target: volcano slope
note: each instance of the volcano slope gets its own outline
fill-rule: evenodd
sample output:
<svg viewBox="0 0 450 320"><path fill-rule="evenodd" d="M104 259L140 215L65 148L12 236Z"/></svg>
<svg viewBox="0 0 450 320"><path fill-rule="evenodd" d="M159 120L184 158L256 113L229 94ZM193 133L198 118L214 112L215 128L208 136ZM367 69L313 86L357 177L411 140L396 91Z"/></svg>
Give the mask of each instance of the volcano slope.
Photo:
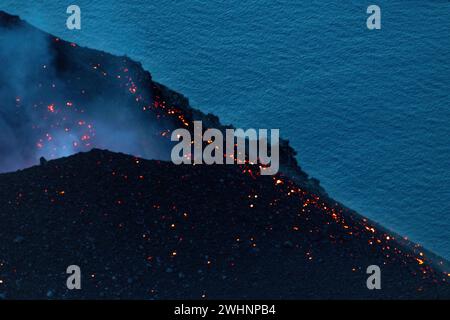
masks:
<svg viewBox="0 0 450 320"><path fill-rule="evenodd" d="M300 188L283 176L260 176L253 166L221 165L176 166L168 162L144 160L131 156L95 149L89 152L55 160L21 171L0 175L0 280L0 296L7 299L86 298L104 299L257 298L314 299L370 298L377 299L450 298L449 276L440 268L446 263L435 256L431 258L417 246L406 244L394 235L387 233L336 204ZM366 286L366 267L377 264L381 269L382 290L368 290ZM80 265L82 276L82 290L68 290L66 286L68 265Z"/></svg>
<svg viewBox="0 0 450 320"><path fill-rule="evenodd" d="M185 128L193 134L193 121L202 121L204 127L224 130L232 127L222 125L217 117L210 114L206 115L191 107L187 98L154 81L150 73L142 68L141 64L123 56L119 57L100 51L82 47L46 33L26 23L19 18L0 11L0 61L4 63L0 71L0 156L0 172L6 172L33 166L42 155L49 160L96 148L106 149L140 156L147 159L169 160L173 144L170 138L174 129ZM310 178L298 165L295 152L286 140L280 140L280 168L300 185L325 193L316 179Z"/></svg>

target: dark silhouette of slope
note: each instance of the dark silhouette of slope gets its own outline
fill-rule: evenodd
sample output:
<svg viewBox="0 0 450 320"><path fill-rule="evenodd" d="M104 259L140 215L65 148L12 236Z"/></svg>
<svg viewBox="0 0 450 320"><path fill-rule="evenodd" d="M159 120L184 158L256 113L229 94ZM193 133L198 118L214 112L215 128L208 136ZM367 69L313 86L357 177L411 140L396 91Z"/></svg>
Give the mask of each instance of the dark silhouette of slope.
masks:
<svg viewBox="0 0 450 320"><path fill-rule="evenodd" d="M431 261L413 248L399 243L393 236L382 232L357 216L298 187L284 177L258 176L256 168L239 166L176 166L170 163L144 160L131 156L98 150L93 150L14 173L0 175L1 226L0 239L0 296L7 299L26 298L137 298L141 299L216 298L399 298L450 298L449 276L439 268L439 261ZM73 264L81 266L83 290L69 291L66 287L66 268ZM374 263L382 269L382 290L369 291L366 287L366 268Z"/></svg>

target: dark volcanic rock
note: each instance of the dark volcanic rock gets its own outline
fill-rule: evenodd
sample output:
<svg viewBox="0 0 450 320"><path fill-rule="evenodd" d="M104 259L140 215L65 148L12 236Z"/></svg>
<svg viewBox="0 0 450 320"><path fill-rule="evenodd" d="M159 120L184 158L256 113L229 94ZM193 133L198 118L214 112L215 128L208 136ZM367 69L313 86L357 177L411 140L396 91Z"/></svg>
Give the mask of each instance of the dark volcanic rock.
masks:
<svg viewBox="0 0 450 320"><path fill-rule="evenodd" d="M248 171L256 168L236 166L178 166L165 162L141 160L131 156L96 150L13 173L0 175L1 226L0 239L0 292L4 298L136 298L144 299L217 298L450 298L449 276L439 268L439 261L432 262L420 249L401 244L390 235L340 207L299 188L283 177L255 176ZM366 287L366 268L373 264L380 265L382 272L382 291L369 291ZM69 291L66 287L66 268L74 263L82 269L82 290Z"/></svg>

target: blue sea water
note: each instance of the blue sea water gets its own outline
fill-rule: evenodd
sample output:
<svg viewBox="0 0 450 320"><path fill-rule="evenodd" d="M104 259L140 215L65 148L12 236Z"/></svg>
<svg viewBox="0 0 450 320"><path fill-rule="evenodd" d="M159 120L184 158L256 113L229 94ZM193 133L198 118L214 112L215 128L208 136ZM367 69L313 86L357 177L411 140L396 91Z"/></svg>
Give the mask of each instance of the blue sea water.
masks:
<svg viewBox="0 0 450 320"><path fill-rule="evenodd" d="M303 169L320 180L330 195L366 216L450 259L450 2L442 0L421 1L375 0L382 10L382 30L370 31L366 28L366 8L373 2L332 0L326 1L251 0L205 1L192 0L160 1L115 0L35 1L0 0L0 10L20 15L35 26L82 45L118 54L126 54L143 63L155 79L187 95L193 105L206 112L217 114L222 121L239 127L280 128L282 136L291 141ZM67 6L73 3L80 5L82 13L82 31L70 31L65 28Z"/></svg>

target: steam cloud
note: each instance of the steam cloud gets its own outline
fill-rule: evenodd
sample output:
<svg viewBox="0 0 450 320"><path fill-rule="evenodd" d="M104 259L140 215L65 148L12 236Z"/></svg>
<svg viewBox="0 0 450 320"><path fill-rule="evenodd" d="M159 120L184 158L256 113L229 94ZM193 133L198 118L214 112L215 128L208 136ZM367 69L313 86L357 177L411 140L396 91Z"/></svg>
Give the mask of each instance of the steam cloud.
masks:
<svg viewBox="0 0 450 320"><path fill-rule="evenodd" d="M146 158L170 159L170 143L161 138L162 124L143 112L137 101L140 100L125 86L119 87L119 81L131 83L133 75L120 64L123 60L80 48L57 50L58 40L26 25L10 27L0 24L0 172L12 171L36 164L41 156L51 159L89 150L95 147L132 154ZM150 103L151 93L147 91L145 99Z"/></svg>

